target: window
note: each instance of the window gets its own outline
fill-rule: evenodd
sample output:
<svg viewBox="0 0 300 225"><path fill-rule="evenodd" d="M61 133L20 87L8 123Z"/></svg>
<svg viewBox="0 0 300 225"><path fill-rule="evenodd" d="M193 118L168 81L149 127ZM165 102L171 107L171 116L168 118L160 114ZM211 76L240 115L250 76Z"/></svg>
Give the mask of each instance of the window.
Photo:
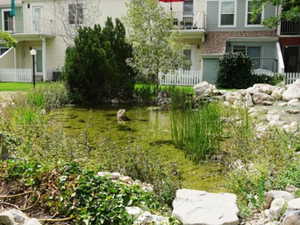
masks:
<svg viewBox="0 0 300 225"><path fill-rule="evenodd" d="M235 26L235 9L236 5L235 1L231 0L220 0L220 3L219 8L220 6L219 13L219 22L220 26Z"/></svg>
<svg viewBox="0 0 300 225"><path fill-rule="evenodd" d="M3 31L12 32L14 29L14 21L13 17L10 16L10 9L6 9L2 10L2 23Z"/></svg>
<svg viewBox="0 0 300 225"><path fill-rule="evenodd" d="M83 24L83 5L81 4L69 4L69 24Z"/></svg>
<svg viewBox="0 0 300 225"><path fill-rule="evenodd" d="M255 68L256 69L261 67L261 47L255 47L243 46L235 45L237 46L233 46L232 52L236 52L235 53L239 52L244 54L245 55L249 56L251 59L253 64L253 68Z"/></svg>
<svg viewBox="0 0 300 225"><path fill-rule="evenodd" d="M42 15L41 17L42 12L42 8L40 7L34 7L36 6L32 7L32 18L33 32L41 32L41 21Z"/></svg>
<svg viewBox="0 0 300 225"><path fill-rule="evenodd" d="M246 16L247 17L246 20L247 26L256 25L256 26L258 25L262 25L263 18L262 17L262 13L259 14L254 17L254 5L253 1L249 0L247 0L247 4L246 11L247 9Z"/></svg>
<svg viewBox="0 0 300 225"><path fill-rule="evenodd" d="M5 47L0 47L0 55L2 55L10 48Z"/></svg>
<svg viewBox="0 0 300 225"><path fill-rule="evenodd" d="M192 56L191 49L185 49L184 48L183 53L185 57L185 61L186 59L187 64L184 68L184 69L189 70L190 70L192 62Z"/></svg>
<svg viewBox="0 0 300 225"><path fill-rule="evenodd" d="M193 15L193 0L185 0L183 6L183 14L186 15L190 16Z"/></svg>

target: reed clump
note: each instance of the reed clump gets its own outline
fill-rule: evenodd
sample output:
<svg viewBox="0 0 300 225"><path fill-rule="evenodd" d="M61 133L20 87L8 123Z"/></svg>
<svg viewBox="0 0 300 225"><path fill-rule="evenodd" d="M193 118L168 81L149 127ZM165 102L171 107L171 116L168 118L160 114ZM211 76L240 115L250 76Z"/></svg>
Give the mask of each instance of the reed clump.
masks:
<svg viewBox="0 0 300 225"><path fill-rule="evenodd" d="M211 156L218 150L219 150L222 137L223 129L223 123L221 117L221 106L217 103L211 103L205 105L198 109L189 108L182 110L171 110L171 129L172 139L175 145L180 148L184 150L187 155L193 160L198 161L207 159Z"/></svg>

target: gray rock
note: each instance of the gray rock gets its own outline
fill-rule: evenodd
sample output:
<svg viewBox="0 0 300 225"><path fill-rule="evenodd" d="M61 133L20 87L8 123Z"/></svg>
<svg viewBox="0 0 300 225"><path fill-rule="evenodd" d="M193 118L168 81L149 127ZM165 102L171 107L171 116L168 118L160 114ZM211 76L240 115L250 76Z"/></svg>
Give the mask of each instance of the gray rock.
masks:
<svg viewBox="0 0 300 225"><path fill-rule="evenodd" d="M204 81L202 82L201 82L193 87L197 96L202 97L206 97L214 95L214 93L217 93L217 89L216 89L215 85L209 84L208 82Z"/></svg>
<svg viewBox="0 0 300 225"><path fill-rule="evenodd" d="M144 225L148 224L155 225L168 225L169 223L169 221L167 217L160 216L154 215L149 212L145 212L139 216L135 221L134 224L139 225Z"/></svg>
<svg viewBox="0 0 300 225"><path fill-rule="evenodd" d="M300 198L296 198L298 199L293 199L289 201L288 202L288 210L300 210Z"/></svg>
<svg viewBox="0 0 300 225"><path fill-rule="evenodd" d="M282 224L283 225L300 225L300 210L296 210L298 211L293 211L287 212L283 219Z"/></svg>
<svg viewBox="0 0 300 225"><path fill-rule="evenodd" d="M135 218L138 218L143 212L143 210L141 208L137 207L126 207L126 211L127 213Z"/></svg>
<svg viewBox="0 0 300 225"><path fill-rule="evenodd" d="M285 206L286 202L283 198L277 198L272 201L271 206L269 211L270 215L270 219L273 220L278 220L282 214Z"/></svg>
<svg viewBox="0 0 300 225"><path fill-rule="evenodd" d="M254 104L259 104L264 105L268 104L266 105L272 104L272 103L274 100L275 99L271 96L265 93L255 92L252 97Z"/></svg>
<svg viewBox="0 0 300 225"><path fill-rule="evenodd" d="M11 210L6 210L1 212L0 215L0 224L3 225L41 225L41 223L36 219L32 219L28 217L22 212L16 209L9 209Z"/></svg>
<svg viewBox="0 0 300 225"><path fill-rule="evenodd" d="M293 99L291 100L286 104L289 106L291 106L300 107L300 101L297 99Z"/></svg>
<svg viewBox="0 0 300 225"><path fill-rule="evenodd" d="M286 110L287 113L292 114L299 114L300 112L300 110L298 109L290 109Z"/></svg>
<svg viewBox="0 0 300 225"><path fill-rule="evenodd" d="M286 191L274 190L270 190L272 191L268 191L265 195L266 202L267 208L269 208L271 204L274 199L282 198L283 199L287 202L295 198L294 195Z"/></svg>
<svg viewBox="0 0 300 225"><path fill-rule="evenodd" d="M176 197L173 203L173 215L185 225L234 225L239 223L238 213L239 211L236 201L236 195L227 193L222 193L216 194L203 191L199 191L186 189L181 189L176 191Z"/></svg>

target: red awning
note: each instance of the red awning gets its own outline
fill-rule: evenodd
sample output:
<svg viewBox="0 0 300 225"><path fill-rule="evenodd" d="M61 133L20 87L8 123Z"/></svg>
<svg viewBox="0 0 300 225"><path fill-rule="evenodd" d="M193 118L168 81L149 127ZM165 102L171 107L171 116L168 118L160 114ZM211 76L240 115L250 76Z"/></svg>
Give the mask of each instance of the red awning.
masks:
<svg viewBox="0 0 300 225"><path fill-rule="evenodd" d="M165 2L183 2L185 0L160 0L158 1Z"/></svg>

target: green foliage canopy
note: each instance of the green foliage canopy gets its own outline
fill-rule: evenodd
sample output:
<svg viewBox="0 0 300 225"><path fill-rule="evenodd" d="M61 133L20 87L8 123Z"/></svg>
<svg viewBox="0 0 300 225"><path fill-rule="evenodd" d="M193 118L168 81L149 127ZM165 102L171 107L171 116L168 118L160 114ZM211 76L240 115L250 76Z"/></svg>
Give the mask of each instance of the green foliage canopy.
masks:
<svg viewBox="0 0 300 225"><path fill-rule="evenodd" d="M68 88L73 99L78 103L90 105L98 104L113 98L126 99L131 97L134 89L135 75L134 71L127 63L128 58L132 58L132 49L125 39L125 28L118 18L113 25L112 18L108 18L104 28L99 25L95 25L94 28L87 27L79 28L78 35L75 39L75 46L68 48L66 52L65 69L65 76Z"/></svg>
<svg viewBox="0 0 300 225"><path fill-rule="evenodd" d="M158 83L158 76L159 72L167 72L171 70L177 69L184 65L184 57L182 49L183 46L177 42L175 46L174 40L176 37L176 33L172 31L173 29L173 20L171 14L166 12L159 4L157 0L132 0L127 5L128 9L128 13L125 19L129 32L129 40L133 46L133 58L129 61L130 65L138 71L140 75L155 83Z"/></svg>
<svg viewBox="0 0 300 225"><path fill-rule="evenodd" d="M294 21L300 21L300 0L253 0L254 6L254 17L261 13L263 9L263 5L270 4L278 7L278 9L281 8L281 12L279 14L264 20L264 24L270 27L275 27L279 24L281 20Z"/></svg>
<svg viewBox="0 0 300 225"><path fill-rule="evenodd" d="M15 47L17 43L17 42L9 33L0 31L0 40L4 41L5 45L5 46L10 47Z"/></svg>

